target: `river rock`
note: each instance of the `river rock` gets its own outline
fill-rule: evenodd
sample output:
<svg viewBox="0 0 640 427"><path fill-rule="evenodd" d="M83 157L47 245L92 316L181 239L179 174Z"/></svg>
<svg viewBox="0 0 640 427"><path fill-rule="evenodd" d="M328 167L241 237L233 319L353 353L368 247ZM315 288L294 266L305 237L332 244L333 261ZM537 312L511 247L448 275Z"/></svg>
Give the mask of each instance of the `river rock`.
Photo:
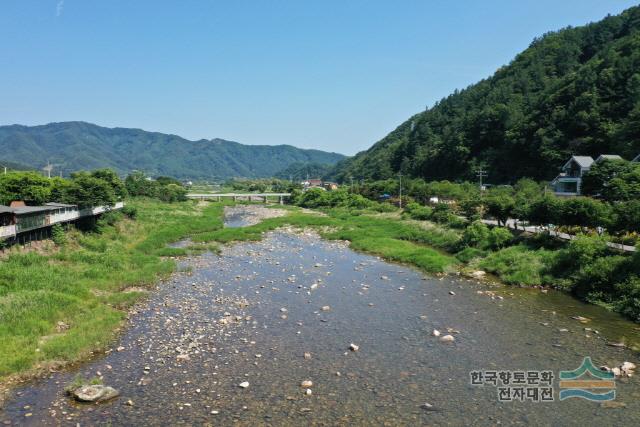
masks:
<svg viewBox="0 0 640 427"><path fill-rule="evenodd" d="M439 330L435 329L434 329L432 333L433 336L435 337L439 337L441 334Z"/></svg>
<svg viewBox="0 0 640 427"><path fill-rule="evenodd" d="M111 387L102 385L86 385L76 389L71 393L73 397L77 400L81 402L101 402L105 401L110 400L119 396L119 392L115 389Z"/></svg>
<svg viewBox="0 0 640 427"><path fill-rule="evenodd" d="M239 384L240 389L241 388L248 388L250 384L248 384L250 383L246 381Z"/></svg>
<svg viewBox="0 0 640 427"><path fill-rule="evenodd" d="M590 319L582 316L572 316L571 318L574 320L576 320L584 324L590 321Z"/></svg>
<svg viewBox="0 0 640 427"><path fill-rule="evenodd" d="M636 366L635 364L631 362L625 361L620 367L621 371L622 371L626 374L632 373L636 368Z"/></svg>
<svg viewBox="0 0 640 427"><path fill-rule="evenodd" d="M358 351L359 350L359 346L355 344L351 343L349 347L350 350L354 352Z"/></svg>
<svg viewBox="0 0 640 427"><path fill-rule="evenodd" d="M330 306L323 306L321 309L321 310L327 312L325 311L329 311L331 310Z"/></svg>
<svg viewBox="0 0 640 427"><path fill-rule="evenodd" d="M486 276L486 272L481 270L476 270L478 271L473 271L470 276L477 279L482 278Z"/></svg>
<svg viewBox="0 0 640 427"><path fill-rule="evenodd" d="M309 388L313 386L313 382L309 380L305 380L301 382L301 387L305 388Z"/></svg>
<svg viewBox="0 0 640 427"><path fill-rule="evenodd" d="M439 338L440 342L446 343L450 343L455 341L455 338L451 335L445 335Z"/></svg>

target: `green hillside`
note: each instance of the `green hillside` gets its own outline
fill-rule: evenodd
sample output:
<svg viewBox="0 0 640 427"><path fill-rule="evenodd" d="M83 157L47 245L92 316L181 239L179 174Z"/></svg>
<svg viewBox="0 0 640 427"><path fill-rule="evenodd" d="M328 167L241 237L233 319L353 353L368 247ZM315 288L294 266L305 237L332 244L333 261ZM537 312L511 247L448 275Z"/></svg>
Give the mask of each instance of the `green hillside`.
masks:
<svg viewBox="0 0 640 427"><path fill-rule="evenodd" d="M21 171L35 169L26 165L14 162L8 161L5 160L0 158L0 172L4 172L4 168L6 167L8 172L9 171Z"/></svg>
<svg viewBox="0 0 640 427"><path fill-rule="evenodd" d="M540 179L551 179L571 153L595 156L604 153L617 153L630 160L640 153L640 7L634 7L617 16L609 16L599 22L549 33L535 40L508 65L501 68L492 76L460 91L456 91L426 111L412 117L368 150L340 163L335 172L336 177L343 179L349 175L377 179L387 178L401 171L407 175L429 179L470 179L479 165L489 170L489 182L509 182L524 176Z"/></svg>
<svg viewBox="0 0 640 427"><path fill-rule="evenodd" d="M287 180L301 181L307 178L322 178L331 172L334 166L332 164L310 163L297 162L292 164L275 174L276 178Z"/></svg>
<svg viewBox="0 0 640 427"><path fill-rule="evenodd" d="M141 170L152 176L164 175L192 179L219 179L233 177L270 177L294 163L325 163L334 164L345 157L341 154L312 150L306 150L287 145L270 146L262 145L245 145L220 139L192 141L177 136L135 129L117 128L107 128L83 122L64 122L31 127L16 125L0 127L0 150L5 160L24 164L39 169L49 161L66 172L108 167L124 174L134 170Z"/></svg>

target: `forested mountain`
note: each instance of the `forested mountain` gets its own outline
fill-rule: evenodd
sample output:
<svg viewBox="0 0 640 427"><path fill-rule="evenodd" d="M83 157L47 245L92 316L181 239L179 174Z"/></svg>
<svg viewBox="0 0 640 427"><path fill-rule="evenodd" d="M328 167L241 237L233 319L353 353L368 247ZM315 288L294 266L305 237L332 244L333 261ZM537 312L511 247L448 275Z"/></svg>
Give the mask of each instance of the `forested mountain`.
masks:
<svg viewBox="0 0 640 427"><path fill-rule="evenodd" d="M331 172L334 166L331 164L295 162L290 165L276 174L275 177L281 179L288 180L301 181L307 178L322 178Z"/></svg>
<svg viewBox="0 0 640 427"><path fill-rule="evenodd" d="M3 160L5 159L0 158L0 172L3 172L5 167L8 170L21 171L33 169L35 169L26 165L14 162L8 161Z"/></svg>
<svg viewBox="0 0 640 427"><path fill-rule="evenodd" d="M551 179L571 154L596 156L603 153L614 153L630 159L640 153L640 7L633 7L617 16L609 16L599 22L549 33L535 40L508 65L501 68L492 76L460 91L456 91L427 110L412 117L368 150L340 163L335 172L336 177L343 179L349 175L376 179L387 178L401 171L407 175L429 179L471 179L477 167L482 166L488 170L490 182L503 183L525 176L541 179Z"/></svg>
<svg viewBox="0 0 640 427"><path fill-rule="evenodd" d="M109 167L124 175L133 170L140 170L152 176L162 175L193 179L210 179L236 177L270 177L293 163L321 163L334 164L345 157L341 154L301 149L287 145L270 146L262 145L245 145L220 139L191 141L178 136L127 128L107 128L83 122L64 122L31 127L16 125L0 127L0 149L3 159L24 164L39 169L49 162L55 165L54 175L62 168L66 175L73 171Z"/></svg>

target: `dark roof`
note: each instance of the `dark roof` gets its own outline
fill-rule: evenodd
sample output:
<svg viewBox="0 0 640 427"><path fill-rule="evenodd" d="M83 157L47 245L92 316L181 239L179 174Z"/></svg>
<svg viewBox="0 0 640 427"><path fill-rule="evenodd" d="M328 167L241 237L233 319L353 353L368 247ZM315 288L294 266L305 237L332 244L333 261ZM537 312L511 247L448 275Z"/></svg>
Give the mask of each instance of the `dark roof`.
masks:
<svg viewBox="0 0 640 427"><path fill-rule="evenodd" d="M25 207L20 207L12 208L16 215L28 214L33 213L51 211L56 209L55 207L47 206L23 206Z"/></svg>
<svg viewBox="0 0 640 427"><path fill-rule="evenodd" d="M592 157L588 156L572 156L571 160L574 160L579 166L584 168L589 167L593 164L594 161Z"/></svg>

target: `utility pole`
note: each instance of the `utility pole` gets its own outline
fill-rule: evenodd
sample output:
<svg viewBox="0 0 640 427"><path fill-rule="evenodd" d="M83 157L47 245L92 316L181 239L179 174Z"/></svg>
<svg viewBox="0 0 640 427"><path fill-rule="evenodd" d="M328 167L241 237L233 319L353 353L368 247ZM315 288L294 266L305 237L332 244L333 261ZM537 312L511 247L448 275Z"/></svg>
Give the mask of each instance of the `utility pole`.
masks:
<svg viewBox="0 0 640 427"><path fill-rule="evenodd" d="M488 176L487 171L486 171L481 168L479 168L476 173L476 177L477 175L479 179L479 183L480 197L482 197L483 187L483 178Z"/></svg>
<svg viewBox="0 0 640 427"><path fill-rule="evenodd" d="M402 173L400 173L398 174L399 180L399 208L402 209Z"/></svg>

